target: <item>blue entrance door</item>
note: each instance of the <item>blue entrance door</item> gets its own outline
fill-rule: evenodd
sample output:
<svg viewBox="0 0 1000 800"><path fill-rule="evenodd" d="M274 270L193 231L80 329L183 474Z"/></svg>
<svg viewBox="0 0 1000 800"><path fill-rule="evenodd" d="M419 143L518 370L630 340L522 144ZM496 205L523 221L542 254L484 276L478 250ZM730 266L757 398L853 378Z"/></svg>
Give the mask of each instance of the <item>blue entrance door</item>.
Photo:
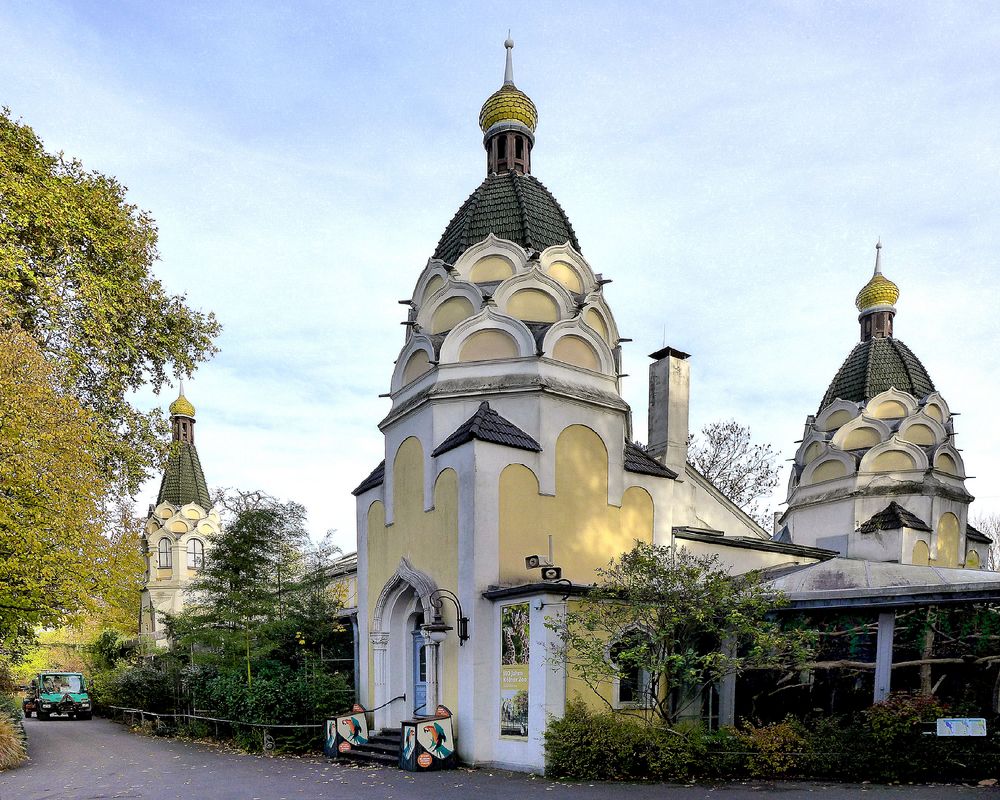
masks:
<svg viewBox="0 0 1000 800"><path fill-rule="evenodd" d="M430 713L426 708L427 694L427 666L423 635L419 627L421 621L417 621L418 626L412 633L412 653L414 697L413 708L414 715L426 715Z"/></svg>

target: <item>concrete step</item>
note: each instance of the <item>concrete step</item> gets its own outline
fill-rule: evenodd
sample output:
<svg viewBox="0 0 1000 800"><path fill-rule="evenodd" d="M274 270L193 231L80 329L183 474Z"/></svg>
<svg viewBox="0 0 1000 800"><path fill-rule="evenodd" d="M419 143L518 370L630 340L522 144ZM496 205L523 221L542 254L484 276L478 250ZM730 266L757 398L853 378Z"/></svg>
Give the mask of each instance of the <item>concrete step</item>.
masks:
<svg viewBox="0 0 1000 800"><path fill-rule="evenodd" d="M345 753L341 753L340 757L348 761L363 764L376 764L384 766L389 766L398 767L399 761L398 752L395 756L379 752L365 751L353 748Z"/></svg>

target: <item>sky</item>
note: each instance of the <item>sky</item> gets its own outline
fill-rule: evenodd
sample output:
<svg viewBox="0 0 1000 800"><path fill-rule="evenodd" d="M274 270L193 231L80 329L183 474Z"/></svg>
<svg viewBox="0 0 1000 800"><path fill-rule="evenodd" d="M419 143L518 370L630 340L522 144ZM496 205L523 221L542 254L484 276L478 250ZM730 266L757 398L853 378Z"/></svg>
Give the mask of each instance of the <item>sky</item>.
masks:
<svg viewBox="0 0 1000 800"><path fill-rule="evenodd" d="M259 489L306 504L314 537L332 529L345 552L355 549L354 488L384 456L378 424L390 406L384 397L404 335L402 306L453 213L485 176L478 108L502 82L506 31L513 36L515 80L540 110L531 170L560 199L592 268L614 281L604 291L624 337L625 397L634 410L636 437L645 440L648 354L666 344L692 354L691 427L733 417L780 451L783 473L774 508L784 499L786 464L831 379L859 336L854 296L872 274L875 241L882 237L884 273L901 287L894 333L918 355L954 412L976 514L1000 512L1000 430L992 413L1000 393L997 305L1000 298L1000 6L991 2L319 3L60 2L7 0L0 8L0 102L34 128L50 151L62 151L128 185L130 200L155 216L160 236L156 276L195 308L214 311L224 326L218 357L201 366L185 391L198 410L197 443L209 485ZM166 407L175 394L138 394L137 405ZM156 496L155 479L137 499L140 511Z"/></svg>

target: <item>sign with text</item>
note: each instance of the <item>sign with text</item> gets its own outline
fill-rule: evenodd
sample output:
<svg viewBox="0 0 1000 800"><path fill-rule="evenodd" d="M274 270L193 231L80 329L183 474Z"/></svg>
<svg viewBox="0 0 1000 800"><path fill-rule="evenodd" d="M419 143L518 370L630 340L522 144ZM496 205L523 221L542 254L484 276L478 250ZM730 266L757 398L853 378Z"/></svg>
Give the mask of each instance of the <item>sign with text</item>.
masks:
<svg viewBox="0 0 1000 800"><path fill-rule="evenodd" d="M500 677L500 736L528 737L529 659L529 603L520 603L501 607L501 654Z"/></svg>
<svg viewBox="0 0 1000 800"><path fill-rule="evenodd" d="M973 736L985 737L987 735L985 718L937 718L936 734L940 737Z"/></svg>

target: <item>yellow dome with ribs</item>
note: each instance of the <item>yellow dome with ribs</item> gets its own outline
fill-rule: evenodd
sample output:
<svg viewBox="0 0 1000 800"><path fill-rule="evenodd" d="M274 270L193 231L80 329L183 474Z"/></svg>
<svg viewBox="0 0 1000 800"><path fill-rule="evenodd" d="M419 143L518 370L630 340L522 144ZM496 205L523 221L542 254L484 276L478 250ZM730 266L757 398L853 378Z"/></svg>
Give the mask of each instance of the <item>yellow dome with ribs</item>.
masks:
<svg viewBox="0 0 1000 800"><path fill-rule="evenodd" d="M484 134L493 126L502 122L515 122L524 125L532 133L536 130L538 115L537 110L532 100L515 86L513 81L512 50L515 43L508 37L504 44L507 52L504 82L501 88L492 94L484 103L480 112L479 123Z"/></svg>
<svg viewBox="0 0 1000 800"><path fill-rule="evenodd" d="M195 408L187 398L183 395L183 388L177 399L172 402L169 407L170 416L180 416L195 417Z"/></svg>
<svg viewBox="0 0 1000 800"><path fill-rule="evenodd" d="M881 253L882 245L880 241L876 244L876 262L873 276L856 297L856 306L861 312L877 306L894 305L898 298L900 293L897 285L882 274L881 263Z"/></svg>

